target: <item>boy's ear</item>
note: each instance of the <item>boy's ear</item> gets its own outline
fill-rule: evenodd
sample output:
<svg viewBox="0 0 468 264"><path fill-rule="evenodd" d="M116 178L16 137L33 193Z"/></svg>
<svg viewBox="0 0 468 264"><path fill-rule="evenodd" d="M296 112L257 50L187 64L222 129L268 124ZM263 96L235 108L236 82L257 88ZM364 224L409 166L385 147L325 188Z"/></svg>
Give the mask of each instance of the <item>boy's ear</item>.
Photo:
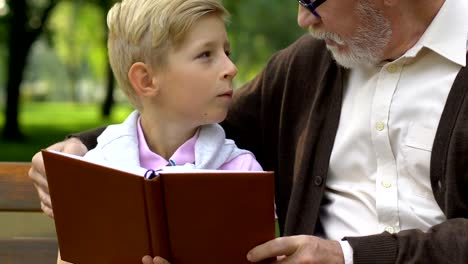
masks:
<svg viewBox="0 0 468 264"><path fill-rule="evenodd" d="M137 62L132 65L129 70L128 75L129 80L137 94L143 96L149 96L157 94L157 88L154 82L154 76L152 68L146 64L141 62Z"/></svg>

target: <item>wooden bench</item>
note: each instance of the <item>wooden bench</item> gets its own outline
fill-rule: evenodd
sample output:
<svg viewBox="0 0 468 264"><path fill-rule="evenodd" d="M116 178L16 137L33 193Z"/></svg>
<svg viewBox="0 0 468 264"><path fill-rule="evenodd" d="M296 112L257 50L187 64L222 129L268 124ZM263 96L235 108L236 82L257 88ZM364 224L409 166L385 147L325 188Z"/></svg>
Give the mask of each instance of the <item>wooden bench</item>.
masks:
<svg viewBox="0 0 468 264"><path fill-rule="evenodd" d="M58 247L53 221L44 214L42 212L37 192L27 174L30 167L30 162L0 162L0 263L5 264L23 264L28 263L45 264L56 263Z"/></svg>

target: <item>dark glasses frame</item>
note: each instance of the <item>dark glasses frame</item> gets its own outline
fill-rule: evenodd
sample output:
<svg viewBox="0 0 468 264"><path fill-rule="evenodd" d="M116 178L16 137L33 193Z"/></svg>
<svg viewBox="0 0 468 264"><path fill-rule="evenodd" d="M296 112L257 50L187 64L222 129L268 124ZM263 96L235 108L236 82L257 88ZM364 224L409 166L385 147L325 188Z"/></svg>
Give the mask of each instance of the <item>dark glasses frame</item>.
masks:
<svg viewBox="0 0 468 264"><path fill-rule="evenodd" d="M306 8L313 14L317 17L321 17L320 16L316 11L316 7L317 8L327 0L298 0L299 4Z"/></svg>

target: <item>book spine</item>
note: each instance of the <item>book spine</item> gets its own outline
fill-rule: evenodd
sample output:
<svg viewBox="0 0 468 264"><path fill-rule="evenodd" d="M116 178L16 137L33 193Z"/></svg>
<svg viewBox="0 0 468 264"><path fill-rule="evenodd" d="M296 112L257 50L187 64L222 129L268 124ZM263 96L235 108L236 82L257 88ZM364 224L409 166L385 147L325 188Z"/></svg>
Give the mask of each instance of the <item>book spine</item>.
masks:
<svg viewBox="0 0 468 264"><path fill-rule="evenodd" d="M167 260L171 260L170 248L168 238L166 215L163 196L162 193L162 186L160 177L157 177L151 180L145 180L144 183L145 196L147 211L147 220L150 233L151 248L153 256L151 257L159 256L164 258Z"/></svg>

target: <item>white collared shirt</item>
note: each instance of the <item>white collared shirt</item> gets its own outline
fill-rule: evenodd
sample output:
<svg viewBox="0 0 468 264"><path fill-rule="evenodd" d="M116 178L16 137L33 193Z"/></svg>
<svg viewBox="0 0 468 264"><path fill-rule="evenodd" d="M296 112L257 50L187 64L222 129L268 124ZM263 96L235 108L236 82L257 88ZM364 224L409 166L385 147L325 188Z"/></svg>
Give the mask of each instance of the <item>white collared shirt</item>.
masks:
<svg viewBox="0 0 468 264"><path fill-rule="evenodd" d="M456 76L461 68L466 65L466 53L468 49L468 0L446 0L436 17L416 45L395 61L372 68L351 70L345 80L345 88L340 121L331 157L325 196L329 203L323 206L320 215L324 228L326 238L339 240L346 236L359 236L375 234L385 231L392 233L415 228L424 231L446 219L434 198L430 181L430 161L433 142L447 98Z"/></svg>

